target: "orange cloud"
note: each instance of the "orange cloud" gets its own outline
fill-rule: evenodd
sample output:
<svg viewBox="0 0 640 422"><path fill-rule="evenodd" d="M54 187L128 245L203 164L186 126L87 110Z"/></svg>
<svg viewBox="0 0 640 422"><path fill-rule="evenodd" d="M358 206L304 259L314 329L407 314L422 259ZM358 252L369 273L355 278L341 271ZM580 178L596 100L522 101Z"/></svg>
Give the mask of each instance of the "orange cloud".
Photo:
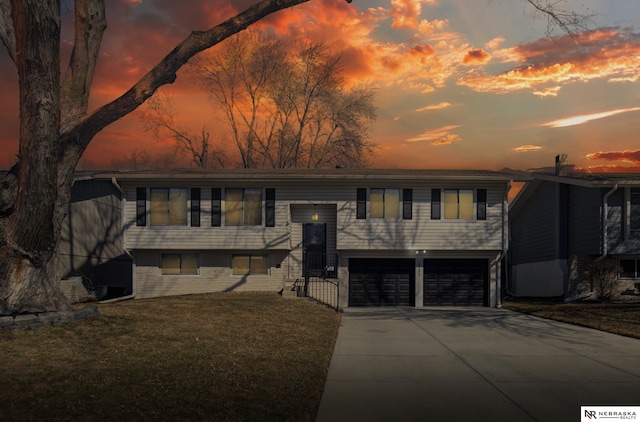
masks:
<svg viewBox="0 0 640 422"><path fill-rule="evenodd" d="M481 49L472 49L474 50L469 50L463 59L462 63L465 65L485 64L492 58L488 53Z"/></svg>
<svg viewBox="0 0 640 422"><path fill-rule="evenodd" d="M566 127L578 125L586 123L590 121L604 118L612 116L618 114L640 110L640 107L635 107L631 108L621 109L612 110L604 112L585 115L579 115L552 121L541 125L542 126L557 128L562 127Z"/></svg>
<svg viewBox="0 0 640 422"><path fill-rule="evenodd" d="M441 102L441 103L430 105L416 109L416 112L430 111L434 110L438 110L446 108L451 107L452 104L448 102Z"/></svg>
<svg viewBox="0 0 640 422"><path fill-rule="evenodd" d="M542 149L542 147L534 145L524 145L514 148L512 148L512 151L517 152L527 152L538 151Z"/></svg>
<svg viewBox="0 0 640 422"><path fill-rule="evenodd" d="M436 3L435 0L391 0L392 9L390 10L389 15L393 18L392 25L393 28L404 29L415 29L419 27L419 22L418 20L421 14L422 4L432 5Z"/></svg>
<svg viewBox="0 0 640 422"><path fill-rule="evenodd" d="M470 71L458 80L458 85L465 86L479 92L506 93L530 88L537 95L554 95L558 93L543 86L550 84L555 87L561 84L589 81L595 79L604 79L610 82L637 81L640 77L640 34L625 30L606 28L578 34L575 39L567 35L550 39L543 39L511 48L493 51L492 56L501 60L505 63L520 63L512 69L497 75L491 75L476 69Z"/></svg>
<svg viewBox="0 0 640 422"><path fill-rule="evenodd" d="M445 145L460 141L462 139L456 134L450 132L462 126L460 125L450 125L442 127L436 129L428 130L419 135L412 138L407 139L406 142L431 142L432 145Z"/></svg>
<svg viewBox="0 0 640 422"><path fill-rule="evenodd" d="M640 150L630 151L632 150L626 150L622 151L597 152L588 154L585 156L587 159L594 160L617 161L634 164L640 164Z"/></svg>

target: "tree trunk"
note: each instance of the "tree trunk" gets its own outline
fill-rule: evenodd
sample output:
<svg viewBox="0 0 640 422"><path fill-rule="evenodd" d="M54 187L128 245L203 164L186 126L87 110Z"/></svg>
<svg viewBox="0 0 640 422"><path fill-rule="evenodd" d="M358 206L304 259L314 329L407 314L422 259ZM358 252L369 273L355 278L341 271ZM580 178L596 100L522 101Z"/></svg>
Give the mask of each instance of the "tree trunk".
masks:
<svg viewBox="0 0 640 422"><path fill-rule="evenodd" d="M0 315L53 311L66 309L70 306L58 286L57 244L65 211L56 207L59 192L58 173L60 118L60 85L59 68L60 10L59 1L39 1L12 0L12 19L16 37L16 53L20 90L20 136L19 163L13 170L12 175L17 175L15 202L0 217L0 251L2 258L0 265Z"/></svg>

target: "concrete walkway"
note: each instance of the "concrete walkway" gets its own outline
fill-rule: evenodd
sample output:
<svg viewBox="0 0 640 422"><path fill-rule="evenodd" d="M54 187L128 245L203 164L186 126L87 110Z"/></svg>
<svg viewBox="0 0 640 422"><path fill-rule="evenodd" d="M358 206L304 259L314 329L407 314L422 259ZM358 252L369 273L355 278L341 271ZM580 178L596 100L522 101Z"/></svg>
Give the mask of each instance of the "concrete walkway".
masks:
<svg viewBox="0 0 640 422"><path fill-rule="evenodd" d="M344 313L317 418L317 422L356 421L545 421L580 421L580 405L640 405L640 340L633 339L499 309L475 308L347 308Z"/></svg>

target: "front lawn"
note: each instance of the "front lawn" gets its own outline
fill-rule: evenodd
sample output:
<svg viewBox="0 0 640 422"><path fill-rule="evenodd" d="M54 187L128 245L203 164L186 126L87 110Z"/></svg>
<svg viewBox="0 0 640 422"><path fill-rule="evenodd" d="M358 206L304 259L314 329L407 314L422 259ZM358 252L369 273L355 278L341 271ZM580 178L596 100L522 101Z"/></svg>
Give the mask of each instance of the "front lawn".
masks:
<svg viewBox="0 0 640 422"><path fill-rule="evenodd" d="M272 420L311 421L315 419L340 321L339 313L303 300L285 299L275 294L245 293L220 293L122 302L99 305L100 316L92 320L26 331L0 332L0 420L84 420L208 420L223 421Z"/></svg>
<svg viewBox="0 0 640 422"><path fill-rule="evenodd" d="M515 299L503 301L503 308L540 317L561 321L626 336L640 339L640 301L623 301L610 303L582 302L567 303L550 301L522 300Z"/></svg>

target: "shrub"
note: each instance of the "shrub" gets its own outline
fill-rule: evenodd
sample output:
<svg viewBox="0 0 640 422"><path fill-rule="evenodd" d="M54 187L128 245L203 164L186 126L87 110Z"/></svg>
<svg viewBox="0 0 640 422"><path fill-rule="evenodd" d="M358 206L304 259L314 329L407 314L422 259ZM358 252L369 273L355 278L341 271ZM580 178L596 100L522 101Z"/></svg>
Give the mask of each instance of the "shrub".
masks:
<svg viewBox="0 0 640 422"><path fill-rule="evenodd" d="M618 275L622 272L622 268L618 267L614 260L595 260L586 265L585 277L589 280L591 286L591 290L595 292L597 299L602 300L610 300L614 295L619 282Z"/></svg>

